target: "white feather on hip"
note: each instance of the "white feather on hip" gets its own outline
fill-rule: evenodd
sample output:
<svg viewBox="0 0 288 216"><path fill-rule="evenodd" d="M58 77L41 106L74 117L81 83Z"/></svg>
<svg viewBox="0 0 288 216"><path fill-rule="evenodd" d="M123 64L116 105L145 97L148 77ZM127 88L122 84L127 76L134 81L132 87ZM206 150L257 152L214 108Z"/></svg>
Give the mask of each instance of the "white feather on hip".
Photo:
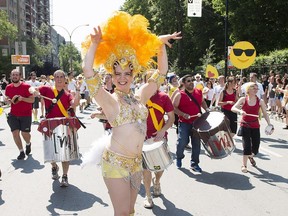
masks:
<svg viewBox="0 0 288 216"><path fill-rule="evenodd" d="M103 136L93 142L89 151L83 154L82 160L81 167L82 168L87 165L101 165L102 155L104 150L111 140L111 136L105 135L103 135Z"/></svg>

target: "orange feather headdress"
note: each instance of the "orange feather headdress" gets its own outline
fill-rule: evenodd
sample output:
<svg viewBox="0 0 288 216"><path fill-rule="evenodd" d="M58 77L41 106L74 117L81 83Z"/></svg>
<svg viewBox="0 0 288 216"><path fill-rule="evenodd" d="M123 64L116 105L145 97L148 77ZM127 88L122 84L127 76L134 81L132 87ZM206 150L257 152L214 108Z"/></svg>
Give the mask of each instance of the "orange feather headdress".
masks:
<svg viewBox="0 0 288 216"><path fill-rule="evenodd" d="M148 29L149 23L145 17L141 15L136 15L132 16L126 12L116 11L101 28L102 30L102 39L97 48L93 66L97 68L103 64L108 73L113 73L114 65L116 62L124 69L128 65L132 64L133 70L133 74L135 75L150 68L152 63L156 63L152 59L157 53L162 43L156 35L151 33ZM86 54L91 42L90 36L87 36L85 41L82 44L82 56Z"/></svg>

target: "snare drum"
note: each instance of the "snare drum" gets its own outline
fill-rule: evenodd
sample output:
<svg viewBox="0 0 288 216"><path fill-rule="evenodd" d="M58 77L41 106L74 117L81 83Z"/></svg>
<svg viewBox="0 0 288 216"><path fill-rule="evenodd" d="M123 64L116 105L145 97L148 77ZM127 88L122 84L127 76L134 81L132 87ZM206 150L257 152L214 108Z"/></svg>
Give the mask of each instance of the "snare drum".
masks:
<svg viewBox="0 0 288 216"><path fill-rule="evenodd" d="M151 143L151 138L149 142L149 140L144 142L142 154L143 158L144 166L144 168L154 172L157 172L162 171L170 166L173 162L173 160L166 141L152 142Z"/></svg>
<svg viewBox="0 0 288 216"><path fill-rule="evenodd" d="M62 117L64 118L56 118L46 119L41 122L38 129L43 135L44 162L60 162L74 160L79 159L79 150L77 142L78 136L77 131L80 127L79 122L75 117L68 118Z"/></svg>
<svg viewBox="0 0 288 216"><path fill-rule="evenodd" d="M200 139L202 144L206 151L208 156L215 159L220 159L225 157L230 154L234 151L235 147L233 140L231 136L231 132L228 118L221 112L217 111L205 112L201 117L200 117L195 120L193 126L193 134L198 136Z"/></svg>

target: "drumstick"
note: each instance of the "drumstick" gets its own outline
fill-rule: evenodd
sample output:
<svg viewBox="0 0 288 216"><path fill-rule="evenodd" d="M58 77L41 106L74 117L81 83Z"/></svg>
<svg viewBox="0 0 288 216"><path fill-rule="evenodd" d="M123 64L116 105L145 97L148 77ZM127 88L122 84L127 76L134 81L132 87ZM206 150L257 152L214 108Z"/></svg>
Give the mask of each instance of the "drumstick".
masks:
<svg viewBox="0 0 288 216"><path fill-rule="evenodd" d="M52 103L57 103L57 99L55 98L51 99L51 98L41 95L38 95L41 97L48 100L52 101Z"/></svg>
<svg viewBox="0 0 288 216"><path fill-rule="evenodd" d="M189 119L192 118L196 117L200 117L201 115L199 112L198 114L190 116L189 115ZM200 114L200 115L199 116L199 114Z"/></svg>
<svg viewBox="0 0 288 216"><path fill-rule="evenodd" d="M55 98L52 99L48 97L41 95L34 87L30 87L29 90L30 93L34 95L35 92L37 92L36 96L39 96L45 99L52 101L52 103L57 103L57 99Z"/></svg>
<svg viewBox="0 0 288 216"><path fill-rule="evenodd" d="M257 117L258 119L259 115L249 114L246 113L245 115L255 117Z"/></svg>

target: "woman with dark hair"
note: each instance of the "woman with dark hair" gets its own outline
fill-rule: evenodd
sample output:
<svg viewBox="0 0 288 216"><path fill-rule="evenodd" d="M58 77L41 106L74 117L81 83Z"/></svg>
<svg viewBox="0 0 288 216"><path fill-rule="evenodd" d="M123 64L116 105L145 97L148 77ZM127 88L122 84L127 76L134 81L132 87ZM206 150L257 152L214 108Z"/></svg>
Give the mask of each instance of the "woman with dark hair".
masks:
<svg viewBox="0 0 288 216"><path fill-rule="evenodd" d="M232 134L230 135L234 136L236 134L237 128L237 113L232 112L231 110L232 106L236 103L239 98L238 95L239 95L236 91L235 87L236 85L236 81L235 77L231 76L232 77L228 77L223 90L220 94L219 102L218 103L220 107L221 105L221 110L229 120L230 122L230 127Z"/></svg>
<svg viewBox="0 0 288 216"><path fill-rule="evenodd" d="M212 81L208 80L205 87L204 86L203 92L203 96L208 107L210 107L214 92L213 85Z"/></svg>

